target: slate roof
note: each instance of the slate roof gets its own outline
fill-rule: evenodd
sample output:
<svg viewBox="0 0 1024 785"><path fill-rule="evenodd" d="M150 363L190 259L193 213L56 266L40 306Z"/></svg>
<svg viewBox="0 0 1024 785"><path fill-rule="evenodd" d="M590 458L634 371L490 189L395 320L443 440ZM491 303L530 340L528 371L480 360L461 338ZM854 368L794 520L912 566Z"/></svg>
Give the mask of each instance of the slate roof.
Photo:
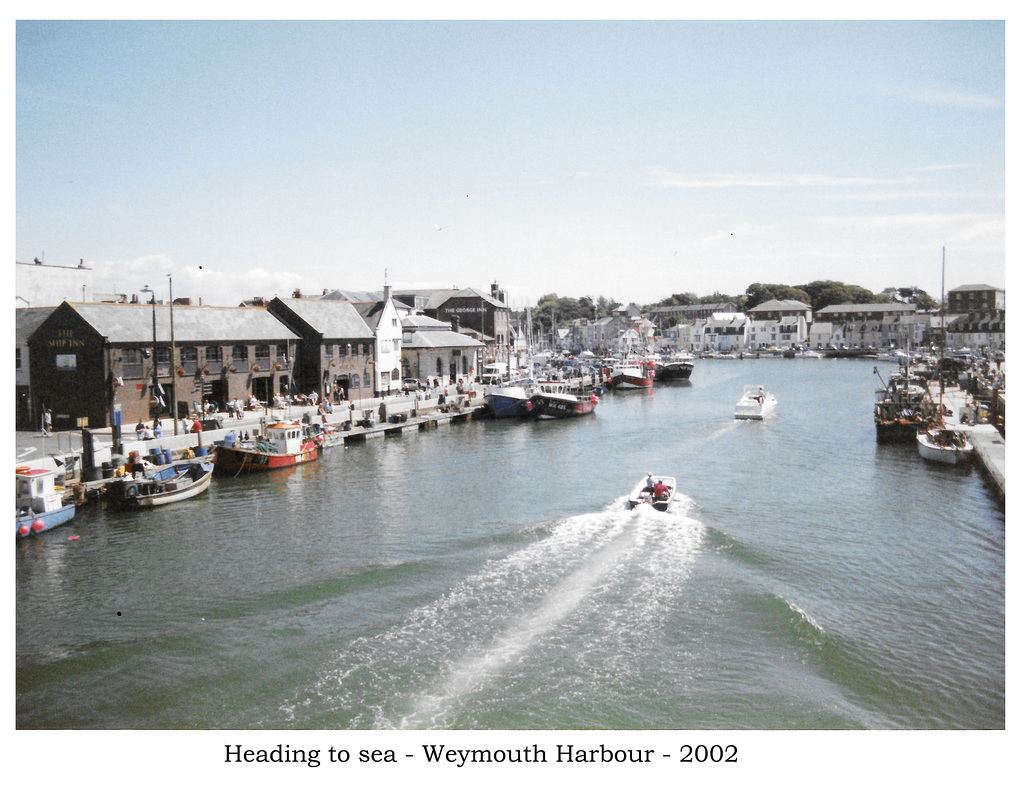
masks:
<svg viewBox="0 0 1024 785"><path fill-rule="evenodd" d="M320 333L323 339L371 339L375 337L373 331L350 302L338 300L294 299L274 298L273 302L279 303L294 314L316 332Z"/></svg>
<svg viewBox="0 0 1024 785"><path fill-rule="evenodd" d="M469 336L449 330L445 331L435 330L419 330L408 335L409 341L403 340L403 348L424 349L465 348L483 348L485 344Z"/></svg>
<svg viewBox="0 0 1024 785"><path fill-rule="evenodd" d="M782 300L772 299L747 310L751 313L800 310L801 311L810 311L812 306L801 301L793 300Z"/></svg>
<svg viewBox="0 0 1024 785"><path fill-rule="evenodd" d="M16 308L16 340L19 342L25 342L38 327L56 308L56 306L48 306L46 307L24 308Z"/></svg>
<svg viewBox="0 0 1024 785"><path fill-rule="evenodd" d="M296 334L263 308L246 308L199 306L173 306L174 340L181 343L196 342L274 342L298 339ZM147 304L67 303L78 315L112 344L137 344L152 341L153 331L153 305ZM156 337L158 343L170 343L170 306L157 304L156 309Z"/></svg>
<svg viewBox="0 0 1024 785"><path fill-rule="evenodd" d="M917 313L917 306L913 304L899 303L886 303L856 304L848 303L828 306L818 309L817 314L863 313L861 314L883 313L888 312Z"/></svg>

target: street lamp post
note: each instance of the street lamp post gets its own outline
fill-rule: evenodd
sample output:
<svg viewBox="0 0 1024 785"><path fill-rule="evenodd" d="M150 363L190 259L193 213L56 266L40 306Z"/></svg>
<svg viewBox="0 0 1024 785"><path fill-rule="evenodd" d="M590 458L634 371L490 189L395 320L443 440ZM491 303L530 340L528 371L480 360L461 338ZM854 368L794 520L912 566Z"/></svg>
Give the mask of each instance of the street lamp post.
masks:
<svg viewBox="0 0 1024 785"><path fill-rule="evenodd" d="M177 402L176 389L176 378L174 373L175 351L174 325L173 322L173 286L172 275L168 273L169 285L169 291L171 358L171 411L173 422L173 431L176 437L178 433Z"/></svg>
<svg viewBox="0 0 1024 785"><path fill-rule="evenodd" d="M147 285L139 291L151 294L152 317L152 388L151 397L156 397L158 389L157 352L156 323L155 300L155 292Z"/></svg>

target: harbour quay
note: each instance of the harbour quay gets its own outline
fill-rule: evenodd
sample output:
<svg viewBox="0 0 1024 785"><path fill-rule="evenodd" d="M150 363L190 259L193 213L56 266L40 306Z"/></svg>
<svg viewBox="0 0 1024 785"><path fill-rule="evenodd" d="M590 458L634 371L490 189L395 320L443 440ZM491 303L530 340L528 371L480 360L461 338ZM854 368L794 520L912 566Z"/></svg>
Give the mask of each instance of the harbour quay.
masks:
<svg viewBox="0 0 1024 785"><path fill-rule="evenodd" d="M1002 421L1003 400L1001 394L994 396L990 403L989 422L973 422L980 402L961 387L948 385L941 390L938 382L932 380L928 385L928 392L934 401L941 400L944 408L948 411L948 420L953 429L964 432L974 448L979 466L989 481L1001 497L1005 499L1005 458L1006 444L1004 434L991 421Z"/></svg>
<svg viewBox="0 0 1024 785"><path fill-rule="evenodd" d="M80 502L98 500L107 484L119 478L126 456L136 453L144 460L163 463L187 461L212 453L217 443L227 438L239 438L244 434L256 435L269 423L287 421L333 427L337 437L331 444L348 445L418 431L427 431L472 419L482 408L481 389L467 389L462 393L452 394L420 392L373 399L367 398L332 407L332 413L323 413L319 407L294 405L243 411L241 419L223 413L212 414L201 420L203 431L174 434L173 420L159 420L163 433L159 438L142 439L132 435L116 441L111 427L48 435L19 433L19 453L24 456L32 443L44 442L38 457L21 459L24 466L54 470L63 481L65 499Z"/></svg>

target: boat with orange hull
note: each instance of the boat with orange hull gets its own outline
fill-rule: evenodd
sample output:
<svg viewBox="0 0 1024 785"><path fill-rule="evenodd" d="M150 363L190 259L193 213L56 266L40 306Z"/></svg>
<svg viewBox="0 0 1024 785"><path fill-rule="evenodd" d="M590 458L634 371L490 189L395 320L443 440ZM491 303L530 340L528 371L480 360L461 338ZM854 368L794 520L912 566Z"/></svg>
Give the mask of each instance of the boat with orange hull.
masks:
<svg viewBox="0 0 1024 785"><path fill-rule="evenodd" d="M220 474L234 474L260 472L290 467L316 460L319 454L318 442L308 427L296 422L275 422L266 426L263 434L253 439L238 441L230 433L228 438L217 443L214 459L216 472Z"/></svg>
<svg viewBox="0 0 1024 785"><path fill-rule="evenodd" d="M529 399L530 407L529 413L536 419L561 419L592 414L599 401L597 395L579 396L568 391L567 386L563 383L551 383L543 382L538 385L539 391Z"/></svg>
<svg viewBox="0 0 1024 785"><path fill-rule="evenodd" d="M625 363L615 366L611 371L609 385L614 390L645 389L653 387L654 373L654 362Z"/></svg>

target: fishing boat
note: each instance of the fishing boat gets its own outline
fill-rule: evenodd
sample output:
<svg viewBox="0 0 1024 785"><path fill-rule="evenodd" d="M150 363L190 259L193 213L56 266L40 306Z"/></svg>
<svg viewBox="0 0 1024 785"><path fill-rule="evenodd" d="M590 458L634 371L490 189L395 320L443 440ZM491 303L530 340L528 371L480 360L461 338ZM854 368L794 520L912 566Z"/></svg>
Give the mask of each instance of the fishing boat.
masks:
<svg viewBox="0 0 1024 785"><path fill-rule="evenodd" d="M615 365L611 370L609 382L609 386L616 390L647 389L652 387L654 372L653 363L644 363L637 362L625 362Z"/></svg>
<svg viewBox="0 0 1024 785"><path fill-rule="evenodd" d="M667 511L668 507L676 494L676 478L668 476L656 476L650 473L646 477L642 478L633 490L628 499L628 508L632 510L641 505L649 505L660 511Z"/></svg>
<svg viewBox="0 0 1024 785"><path fill-rule="evenodd" d="M319 447L310 429L300 423L279 421L266 426L263 434L251 439L238 441L233 434L228 434L223 441L217 442L214 459L216 472L226 474L252 473L290 467L315 460L319 454Z"/></svg>
<svg viewBox="0 0 1024 785"><path fill-rule="evenodd" d="M134 509L153 508L193 498L208 490L214 467L212 461L198 460L168 466L159 470L152 475L130 476L108 483L104 493L104 500L108 506L118 509Z"/></svg>
<svg viewBox="0 0 1024 785"><path fill-rule="evenodd" d="M777 401L774 395L766 391L764 385L745 385L742 395L734 410L734 419L762 420L775 409Z"/></svg>
<svg viewBox="0 0 1024 785"><path fill-rule="evenodd" d="M527 416L530 412L531 404L530 399L534 382L530 380L518 380L511 382L507 382L488 391L483 398L483 415L497 418L518 418Z"/></svg>
<svg viewBox="0 0 1024 785"><path fill-rule="evenodd" d="M597 406L599 400L597 395L579 396L568 391L567 386L563 383L542 382L537 385L538 392L532 395L529 400L531 416L538 419L557 419L573 417L591 414Z"/></svg>
<svg viewBox="0 0 1024 785"><path fill-rule="evenodd" d="M689 380L695 365L691 361L685 360L676 360L664 363L659 381L682 381Z"/></svg>
<svg viewBox="0 0 1024 785"><path fill-rule="evenodd" d="M50 469L23 467L16 467L16 536L20 538L52 529L70 521L75 516L75 504L63 504L63 492L58 490L55 483L56 473Z"/></svg>
<svg viewBox="0 0 1024 785"><path fill-rule="evenodd" d="M922 380L911 375L905 365L902 371L891 375L887 383L875 367L874 372L885 386L876 391L877 398L874 409L874 418L876 433L876 441L880 443L903 442L913 442L922 428L937 415L937 408Z"/></svg>

